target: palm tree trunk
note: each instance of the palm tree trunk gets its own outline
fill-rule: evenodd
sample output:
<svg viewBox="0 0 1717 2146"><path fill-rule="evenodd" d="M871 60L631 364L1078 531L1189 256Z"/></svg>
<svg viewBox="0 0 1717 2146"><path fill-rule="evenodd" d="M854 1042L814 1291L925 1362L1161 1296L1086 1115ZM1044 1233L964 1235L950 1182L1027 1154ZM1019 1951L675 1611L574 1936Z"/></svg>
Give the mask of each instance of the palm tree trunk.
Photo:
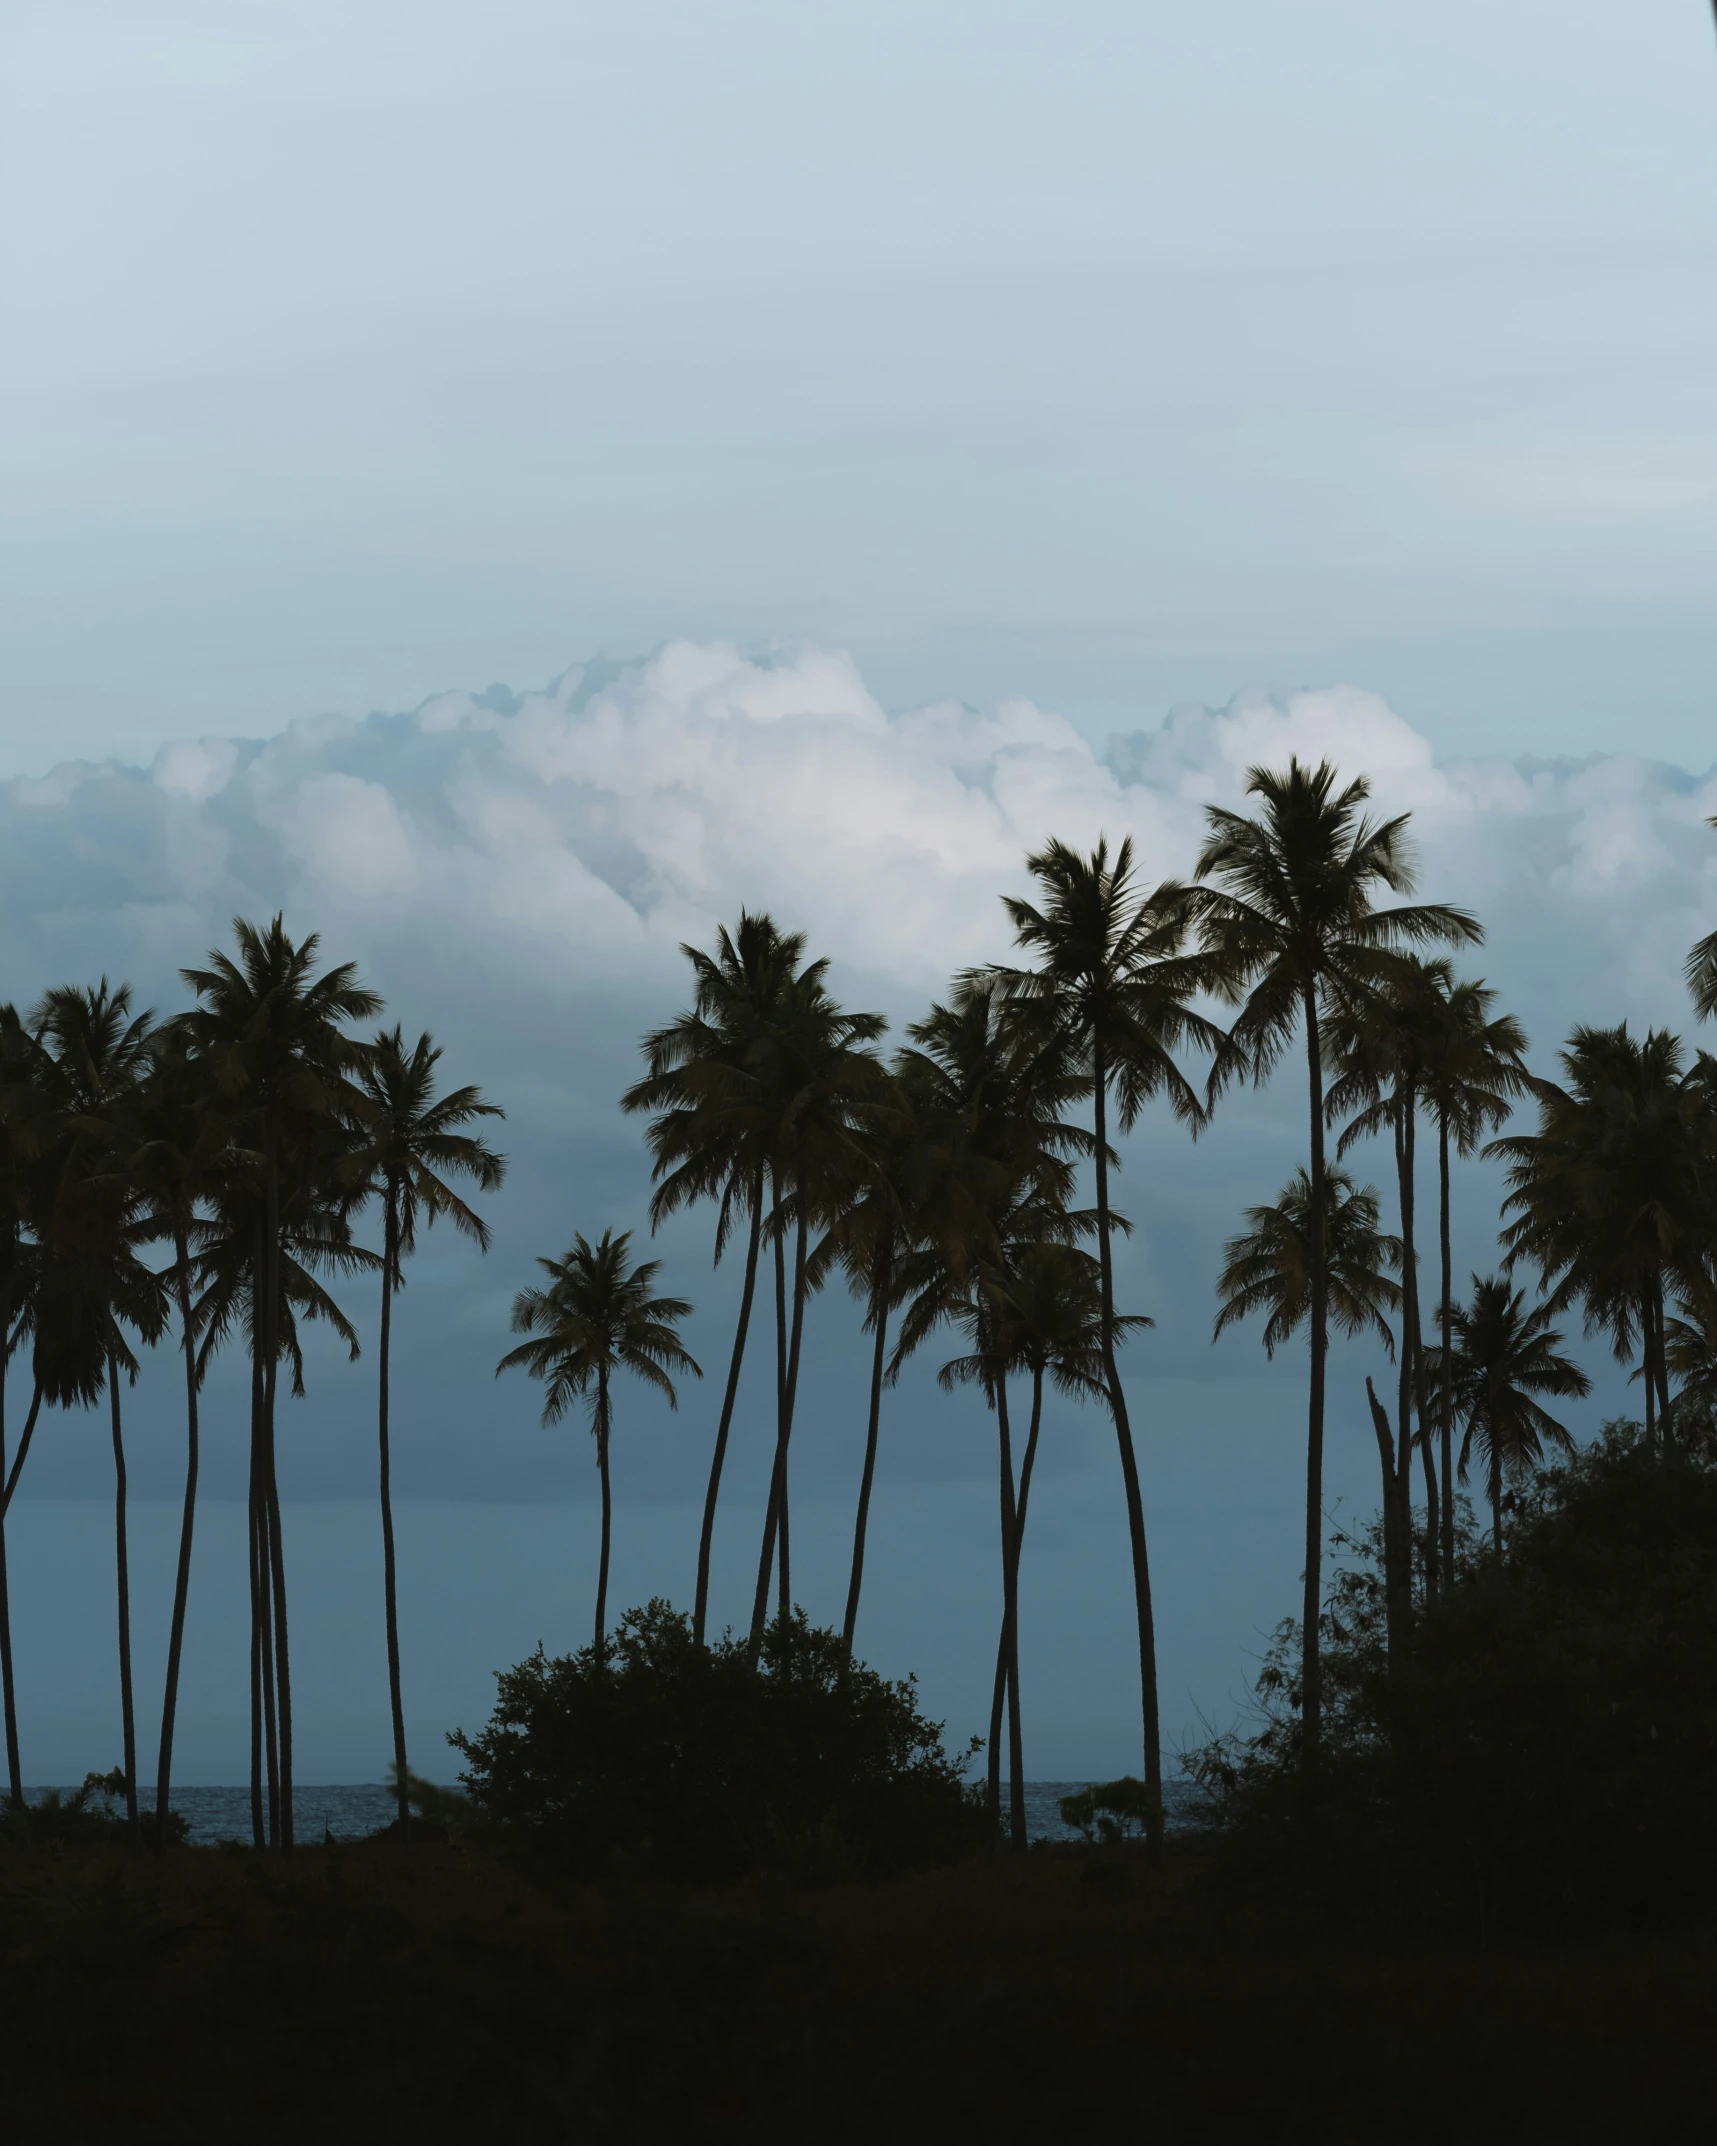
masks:
<svg viewBox="0 0 1717 2146"><path fill-rule="evenodd" d="M1659 1418L1664 1442L1667 1449L1673 1434L1671 1419L1671 1400L1668 1384L1663 1278L1660 1270L1653 1277L1652 1287L1653 1307L1653 1350L1658 1384Z"/></svg>
<svg viewBox="0 0 1717 2146"><path fill-rule="evenodd" d="M1310 1298L1310 1374L1308 1404L1307 1491L1304 1593L1302 1615L1302 1713L1304 1758L1310 1763L1316 1760L1320 1746L1322 1703L1320 1640L1322 1524L1322 1476L1327 1348L1327 1266L1324 1225L1326 1190L1321 1059L1315 991L1308 985L1303 994L1309 1081L1311 1188L1310 1232L1313 1249Z"/></svg>
<svg viewBox="0 0 1717 2146"><path fill-rule="evenodd" d="M1370 1375L1365 1379L1368 1403L1380 1456L1384 1550L1386 1627L1390 1663L1398 1663L1403 1639L1400 1614L1401 1607L1397 1580L1400 1560L1398 1499L1394 1439L1386 1407L1377 1396Z"/></svg>
<svg viewBox="0 0 1717 2146"><path fill-rule="evenodd" d="M21 1761L18 1734L3 1512L0 1516L0 1706L3 1706L9 1801L14 1809L22 1805ZM5 1450L5 1384L9 1361L10 1294L0 1301L0 1486L6 1479Z"/></svg>
<svg viewBox="0 0 1717 2146"><path fill-rule="evenodd" d="M851 1574L843 1627L843 1653L851 1658L863 1574L868 1518L879 1439L880 1406L885 1364L892 1251L892 1236L885 1233L872 1275L871 1308L875 1331L866 1443L856 1518Z"/></svg>
<svg viewBox="0 0 1717 2146"><path fill-rule="evenodd" d="M1017 1854L1026 1854L1028 1847L1025 1801L1020 1694L1021 1686L1019 1655L1019 1578L1029 1485L1041 1427L1043 1384L1042 1364L1033 1366L1032 1409L1027 1444L1021 1466L1018 1498L1010 1540L1010 1598L1004 1614L1008 1671L1013 1698L1010 1744L1010 1810L1012 1845Z"/></svg>
<svg viewBox="0 0 1717 2146"><path fill-rule="evenodd" d="M736 1399L754 1296L762 1223L763 1176L759 1169L753 1186L751 1223L740 1309L706 1496L700 1543L694 1614L694 1641L703 1646L706 1629L713 1531L718 1495Z"/></svg>
<svg viewBox="0 0 1717 2146"><path fill-rule="evenodd" d="M175 1218L176 1279L183 1338L187 1387L187 1472L166 1673L156 1787L154 1852L161 1855L166 1843L170 1799L172 1751L189 1582L200 1455L196 1364L189 1287L189 1251L183 1220Z"/></svg>
<svg viewBox="0 0 1717 2146"><path fill-rule="evenodd" d="M807 1291L806 1279L808 1222L802 1200L796 1226L792 1318L787 1370L785 1418L779 1461L779 1485L777 1497L778 1543L778 1614L789 1617L792 1607L789 1525L790 1514L789 1473L790 1445L795 1409Z"/></svg>
<svg viewBox="0 0 1717 2146"><path fill-rule="evenodd" d="M1642 1292L1640 1303L1641 1345L1641 1369L1645 1390L1644 1434L1648 1449L1654 1445L1656 1438L1656 1384L1654 1373L1652 1334L1652 1313L1650 1293Z"/></svg>
<svg viewBox="0 0 1717 2146"><path fill-rule="evenodd" d="M123 1444L117 1358L110 1348L107 1366L112 1438L115 1466L115 1509L118 1643L122 1723L122 1761L126 1784L127 1825L135 1840L139 1823L130 1621L127 1522L127 1475Z"/></svg>
<svg viewBox="0 0 1717 2146"><path fill-rule="evenodd" d="M0 1505L0 1523L4 1520L16 1491L19 1479L33 1438L43 1399L43 1388L39 1379L35 1382L31 1403L17 1453L5 1481L4 1497Z"/></svg>
<svg viewBox="0 0 1717 2146"><path fill-rule="evenodd" d="M1438 1581L1437 1550L1438 1537L1436 1468L1426 1423L1424 1370L1416 1243L1416 1136L1418 1097L1411 1085L1404 1091L1402 1136L1404 1329L1410 1341L1403 1353L1402 1435L1411 1436L1410 1425L1415 1421L1426 1491L1426 1522L1423 1557L1424 1584L1427 1600L1435 1597Z"/></svg>
<svg viewBox="0 0 1717 2146"><path fill-rule="evenodd" d="M264 1546L264 1505L261 1492L261 1460L263 1381L260 1336L260 1280L252 1273L251 1427L248 1502L251 1628L251 1658L250 1783L253 1847L260 1851L274 1837L277 1800L277 1780L271 1700L265 1703L265 1686L271 1687L269 1652L265 1637L267 1623ZM264 1795L264 1744L267 1748L267 1798L265 1830ZM259 1268L261 1248L258 1240L255 1263Z"/></svg>
<svg viewBox="0 0 1717 2146"><path fill-rule="evenodd" d="M1407 1257L1412 1237L1412 1184L1405 1153L1404 1117L1398 1089L1391 1125L1397 1176L1398 1210L1401 1222L1403 1256L1400 1345L1397 1360L1397 1404L1394 1459L1392 1475L1396 1505L1394 1533L1394 1562L1385 1583L1392 1595L1397 1637L1405 1632L1412 1596L1413 1535L1411 1504L1411 1375L1413 1331Z"/></svg>
<svg viewBox="0 0 1717 2146"><path fill-rule="evenodd" d="M772 1213L775 1303L777 1435L766 1505L765 1525L748 1642L750 1661L755 1666L767 1621L770 1582L772 1578L778 1508L777 1495L786 1418L788 1324L785 1256L779 1178L771 1178L774 1194Z"/></svg>
<svg viewBox="0 0 1717 2146"><path fill-rule="evenodd" d="M609 1456L609 1408L607 1370L605 1365L599 1371L598 1403L596 1428L601 1506L601 1530L594 1644L599 1660L604 1653L606 1630L606 1602L610 1563L612 1507Z"/></svg>
<svg viewBox="0 0 1717 2146"><path fill-rule="evenodd" d="M1501 1470L1500 1456L1493 1452L1488 1473L1489 1498L1492 1507L1494 1548L1499 1571L1502 1564L1504 1552Z"/></svg>
<svg viewBox="0 0 1717 2146"><path fill-rule="evenodd" d="M378 1347L379 1363L378 1423L379 1443L379 1489L383 1543L385 1618L398 1825L402 1836L409 1830L410 1811L407 1758L403 1714L397 1603L395 1539L391 1504L390 1389L391 1304L398 1260L398 1186L391 1174L387 1180L384 1203L384 1273Z"/></svg>
<svg viewBox="0 0 1717 2146"><path fill-rule="evenodd" d="M769 1584L779 1539L780 1562L778 1614L786 1618L792 1608L788 1532L788 1454L796 1394L807 1289L806 1278L808 1219L802 1204L796 1223L790 1341L786 1308L785 1243L779 1225L775 1232L777 1334L778 1428L749 1644L754 1662L767 1620ZM781 1204L779 1181L776 1206L778 1223Z"/></svg>
<svg viewBox="0 0 1717 2146"><path fill-rule="evenodd" d="M1442 1570L1445 1589L1453 1588L1455 1557L1453 1461L1453 1390L1450 1375L1452 1359L1452 1268L1449 1133L1446 1113L1439 1112L1439 1221L1441 1273L1440 1334L1443 1377L1439 1408L1440 1426Z"/></svg>
<svg viewBox="0 0 1717 2146"><path fill-rule="evenodd" d="M278 1377L280 1269L279 1166L275 1131L270 1125L267 1152L267 1286L265 1309L267 1356L265 1364L265 1488L269 1534L277 1686L280 1789L280 1848L288 1856L293 1848L291 1687L285 1573L275 1445L275 1407Z"/></svg>
<svg viewBox="0 0 1717 2146"><path fill-rule="evenodd" d="M994 1380L993 1398L998 1430L1000 1533L1003 1588L1003 1666L1008 1674L1000 1680L993 1705L987 1776L987 1809L993 1854L1001 1851L1000 1744L1001 1683L1005 1682L1010 1705L1010 1764L1017 1766L1013 1753L1020 1741L1016 1679L1012 1672L1013 1655L1007 1643L1013 1630L1014 1574L1013 1546L1016 1520L1016 1503L1005 1371Z"/></svg>
<svg viewBox="0 0 1717 2146"><path fill-rule="evenodd" d="M1114 1303L1107 1165L1106 1116L1107 1069L1100 1041L1094 1049L1095 1182L1097 1209L1105 1378L1122 1466L1134 1584L1140 1670L1144 1773L1147 1792L1146 1849L1151 1862L1160 1860L1162 1849L1162 1775L1156 1657L1147 1543L1137 1465L1127 1407L1114 1349Z"/></svg>

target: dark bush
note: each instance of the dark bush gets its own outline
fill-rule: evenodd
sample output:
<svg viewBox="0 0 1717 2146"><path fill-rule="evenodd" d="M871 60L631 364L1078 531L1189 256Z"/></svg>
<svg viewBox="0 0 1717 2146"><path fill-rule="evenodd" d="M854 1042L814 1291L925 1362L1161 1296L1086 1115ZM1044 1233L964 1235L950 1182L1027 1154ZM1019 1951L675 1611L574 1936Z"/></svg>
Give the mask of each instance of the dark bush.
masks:
<svg viewBox="0 0 1717 2146"><path fill-rule="evenodd" d="M1311 1774L1300 1766L1296 1632L1285 1626L1259 1680L1264 1726L1249 1742L1219 1741L1190 1761L1243 1866L1297 1870L1333 1900L1359 1901L1468 1928L1499 1920L1528 1930L1677 1920L1717 1909L1717 1442L1708 1424L1684 1420L1673 1445L1648 1447L1634 1425L1610 1424L1600 1441L1516 1496L1503 1564L1483 1538L1467 1538L1457 1586L1442 1601L1419 1605L1400 1659L1390 1667L1375 1557L1349 1571L1334 1591L1326 1624L1326 1732L1321 1762Z"/></svg>
<svg viewBox="0 0 1717 2146"><path fill-rule="evenodd" d="M940 1727L920 1714L914 1681L890 1682L844 1656L838 1634L809 1626L802 1613L771 1625L754 1670L744 1644L728 1636L709 1648L695 1645L688 1620L659 1599L627 1614L608 1646L550 1660L542 1651L500 1676L497 1712L483 1732L449 1739L468 1762L462 1778L482 1819L576 1872L631 1865L679 1878L724 1878L767 1866L827 1877L851 1870L890 1872L957 1859L982 1841L982 1812L962 1779L971 1753L948 1756Z"/></svg>

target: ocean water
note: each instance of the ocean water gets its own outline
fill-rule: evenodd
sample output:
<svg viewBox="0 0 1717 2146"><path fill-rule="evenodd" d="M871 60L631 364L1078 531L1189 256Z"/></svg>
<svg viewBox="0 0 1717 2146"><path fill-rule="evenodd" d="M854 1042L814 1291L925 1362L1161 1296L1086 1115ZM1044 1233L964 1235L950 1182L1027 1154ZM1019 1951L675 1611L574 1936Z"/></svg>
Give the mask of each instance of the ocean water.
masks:
<svg viewBox="0 0 1717 2146"><path fill-rule="evenodd" d="M294 1835L302 1843L360 1838L390 1823L396 1813L391 1791L379 1784L294 1784ZM192 1843L210 1846L226 1840L250 1841L249 1790L244 1786L174 1786L172 1805L188 1819ZM1064 1842L1079 1837L1060 1821L1058 1800L1090 1784L1076 1781L1026 1781L1025 1792L1028 1837ZM1186 1822L1188 1790L1171 1782L1165 1790L1167 1828L1171 1833ZM44 1791L27 1788L27 1801L36 1801ZM152 1791L142 1798L145 1809L154 1807Z"/></svg>

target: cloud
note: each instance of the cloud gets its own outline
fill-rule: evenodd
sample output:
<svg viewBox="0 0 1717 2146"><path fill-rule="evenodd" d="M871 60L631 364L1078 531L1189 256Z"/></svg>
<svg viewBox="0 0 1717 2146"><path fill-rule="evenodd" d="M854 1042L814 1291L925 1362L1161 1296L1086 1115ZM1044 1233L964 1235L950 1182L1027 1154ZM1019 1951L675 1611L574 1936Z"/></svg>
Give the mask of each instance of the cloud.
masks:
<svg viewBox="0 0 1717 2146"><path fill-rule="evenodd" d="M1248 767L1323 756L1372 780L1377 810L1411 812L1428 891L1486 911L1520 972L1506 982L1544 1001L1535 979L1578 969L1583 1011L1607 989L1617 1010L1680 1017L1674 979L1687 939L1717 912L1717 847L1702 823L1717 807L1717 781L1622 755L1580 762L1439 761L1428 741L1375 695L1349 686L1186 709L1097 753L1065 719L1023 700L883 711L848 658L814 651L758 662L727 647L673 643L638 665L576 667L544 692L441 695L410 715L307 721L263 742L208 738L165 745L148 771L84 763L0 786L13 990L30 991L48 952L89 934L88 958L114 960L113 932L153 945L192 916L217 932L230 912L280 907L373 953L429 939L504 974L614 984L674 969L679 941L704 938L744 902L792 920L841 965L923 993L958 965L1002 951L1001 889L1020 883L1023 854L1052 832L1076 841L1133 834L1147 874L1179 874L1191 866L1207 803L1241 804Z"/></svg>
<svg viewBox="0 0 1717 2146"><path fill-rule="evenodd" d="M1007 950L999 893L1024 885L1023 857L1047 837L1133 836L1147 875L1185 874L1212 804L1243 805L1247 769L1298 754L1370 776L1377 812L1410 811L1427 893L1477 909L1491 936L1474 959L1533 1033L1541 1065L1575 1019L1689 1022L1678 973L1689 942L1717 922L1717 781L1623 755L1566 763L1448 760L1378 696L1349 686L1186 709L1097 751L1062 718L1025 700L884 711L848 658L815 651L756 661L728 647L673 643L640 664L579 666L539 693L442 694L412 713L301 722L265 740L207 738L165 745L147 770L103 762L0 785L0 991L28 1004L46 983L106 973L131 977L148 1003L178 1003L177 967L226 937L229 917L284 909L295 930L320 930L329 958L354 958L406 1025L431 1024L458 1079L475 1078L508 1107L514 1180L494 1210L498 1249L486 1264L440 1247L414 1275L415 1358L401 1373L422 1411L418 1478L451 1495L562 1490L584 1470L536 1430L531 1395L487 1381L508 1297L532 1258L593 1220L637 1221L646 1179L637 1126L614 1108L642 1030L682 1002L681 941L704 943L745 904L805 930L853 1000L908 1019L957 967ZM1159 1319L1139 1379L1257 1375L1249 1339L1215 1365L1208 1343L1211 1283L1221 1239L1241 1205L1273 1193L1298 1153L1305 1101L1291 1067L1262 1099L1237 1098L1194 1154L1178 1131L1148 1121L1129 1150L1123 1194L1141 1225L1123 1260L1127 1294ZM306 1485L361 1490L366 1379L330 1372L297 1450ZM694 1215L664 1241L711 1326L699 1344L719 1361L728 1272L710 1281L707 1220ZM1494 1196L1461 1194L1464 1263L1489 1263ZM988 1465L926 1432L923 1466ZM841 1316L820 1314L818 1349L845 1347Z"/></svg>

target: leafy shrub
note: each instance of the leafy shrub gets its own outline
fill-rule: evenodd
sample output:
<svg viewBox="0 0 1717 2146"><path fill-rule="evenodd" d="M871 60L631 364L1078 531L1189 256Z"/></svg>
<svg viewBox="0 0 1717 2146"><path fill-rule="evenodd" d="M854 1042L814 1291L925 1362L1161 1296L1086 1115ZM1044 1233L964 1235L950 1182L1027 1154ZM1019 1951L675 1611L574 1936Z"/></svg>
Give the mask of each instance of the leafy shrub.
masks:
<svg viewBox="0 0 1717 2146"><path fill-rule="evenodd" d="M844 1655L838 1634L810 1626L800 1612L769 1627L756 1669L731 1634L708 1648L694 1643L689 1621L660 1599L628 1613L607 1646L552 1660L541 1651L499 1676L497 1712L483 1732L449 1738L468 1763L462 1779L479 1814L495 1827L578 1871L629 1865L683 1878L720 1878L768 1865L810 1875L896 1870L955 1859L982 1841L982 1810L962 1780L971 1751L952 1758L943 1748L941 1726L922 1717L913 1680L890 1682Z"/></svg>
<svg viewBox="0 0 1717 2146"><path fill-rule="evenodd" d="M1529 1928L1673 1920L1717 1907L1717 1842L1709 1818L1717 1793L1717 1438L1709 1423L1682 1418L1674 1446L1647 1445L1633 1424L1608 1424L1600 1441L1517 1494L1505 1561L1469 1533L1454 1590L1417 1609L1398 1661L1388 1661L1381 1582L1374 1553L1339 1581L1326 1616L1324 1749L1314 1772L1301 1767L1296 1629L1283 1626L1258 1682L1262 1724L1251 1740L1221 1739L1189 1760L1214 1817L1253 1872L1265 1864L1309 1874L1329 1898L1357 1899L1468 1928L1499 1920Z"/></svg>
<svg viewBox="0 0 1717 2146"><path fill-rule="evenodd" d="M116 1768L105 1775L90 1771L79 1788L63 1794L57 1789L44 1790L35 1805L0 1802L0 1839L38 1844L106 1839L123 1840L129 1835L124 1805L127 1783L123 1769ZM182 1845L189 1839L189 1822L181 1813L170 1810L167 1815L168 1840L171 1845ZM153 1843L156 1813L150 1808L139 1813L139 1833L145 1842Z"/></svg>
<svg viewBox="0 0 1717 2146"><path fill-rule="evenodd" d="M1143 1782L1129 1775L1108 1783L1093 1784L1057 1801L1062 1823L1081 1834L1087 1845L1113 1846L1142 1839L1157 1800Z"/></svg>

